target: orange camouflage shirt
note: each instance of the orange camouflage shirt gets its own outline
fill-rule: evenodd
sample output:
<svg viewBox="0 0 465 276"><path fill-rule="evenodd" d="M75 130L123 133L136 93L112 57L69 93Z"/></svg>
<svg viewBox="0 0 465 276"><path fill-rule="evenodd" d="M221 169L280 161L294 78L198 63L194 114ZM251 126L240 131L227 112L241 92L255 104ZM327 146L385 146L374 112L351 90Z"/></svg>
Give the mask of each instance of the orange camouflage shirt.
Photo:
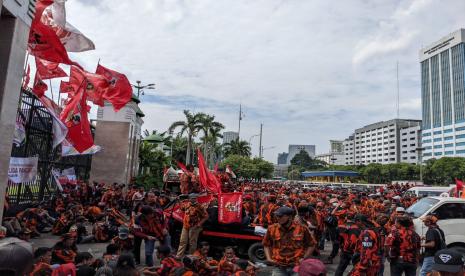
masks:
<svg viewBox="0 0 465 276"><path fill-rule="evenodd" d="M309 231L306 227L298 223L293 222L288 230L276 223L270 226L263 240L263 246L271 248L271 257L278 265L287 266L296 265L305 254L306 250L316 244Z"/></svg>

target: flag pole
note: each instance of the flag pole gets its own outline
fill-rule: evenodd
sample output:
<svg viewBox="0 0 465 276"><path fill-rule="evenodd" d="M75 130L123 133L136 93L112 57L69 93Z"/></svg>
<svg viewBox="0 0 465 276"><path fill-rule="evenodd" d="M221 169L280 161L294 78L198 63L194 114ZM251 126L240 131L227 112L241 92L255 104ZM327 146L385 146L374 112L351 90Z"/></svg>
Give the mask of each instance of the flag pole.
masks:
<svg viewBox="0 0 465 276"><path fill-rule="evenodd" d="M52 101L54 101L53 89L52 86L51 79L49 79L50 90L51 92L52 97Z"/></svg>

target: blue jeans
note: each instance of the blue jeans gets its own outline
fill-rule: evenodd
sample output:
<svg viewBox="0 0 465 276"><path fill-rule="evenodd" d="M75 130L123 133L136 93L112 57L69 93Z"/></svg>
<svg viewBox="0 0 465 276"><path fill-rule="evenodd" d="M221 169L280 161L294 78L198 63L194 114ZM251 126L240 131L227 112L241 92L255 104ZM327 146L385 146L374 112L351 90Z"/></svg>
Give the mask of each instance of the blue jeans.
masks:
<svg viewBox="0 0 465 276"><path fill-rule="evenodd" d="M423 264L420 271L420 276L426 276L427 274L428 273L432 271L432 269L434 262L434 256L430 256L432 257L425 257L423 260Z"/></svg>
<svg viewBox="0 0 465 276"><path fill-rule="evenodd" d="M147 240L147 239L143 242L145 242L145 247L146 265L149 266L153 266L154 264L153 257L153 253L155 248L155 244L156 240ZM171 250L171 236L168 234L164 236L163 242L160 242L161 245L168 246Z"/></svg>
<svg viewBox="0 0 465 276"><path fill-rule="evenodd" d="M271 276L294 276L298 275L297 273L293 271L293 268L289 267L290 268L278 267L274 267L272 271L272 272Z"/></svg>

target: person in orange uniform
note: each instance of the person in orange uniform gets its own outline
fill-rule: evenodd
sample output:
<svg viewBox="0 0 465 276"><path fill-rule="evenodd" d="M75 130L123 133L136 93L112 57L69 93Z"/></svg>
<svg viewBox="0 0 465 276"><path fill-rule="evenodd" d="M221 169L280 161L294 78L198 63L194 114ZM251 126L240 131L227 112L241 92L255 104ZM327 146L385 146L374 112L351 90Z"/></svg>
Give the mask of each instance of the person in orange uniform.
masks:
<svg viewBox="0 0 465 276"><path fill-rule="evenodd" d="M220 261L218 267L218 271L219 275L231 275L238 269L236 265L237 261L240 259L236 257L233 247L226 247L224 251L224 255L223 257Z"/></svg>
<svg viewBox="0 0 465 276"><path fill-rule="evenodd" d="M77 254L76 237L76 232L71 232L73 233L67 233L63 235L62 236L61 241L57 242L53 248L52 251L52 257L53 263L57 263L61 264L72 263L74 262L74 259Z"/></svg>
<svg viewBox="0 0 465 276"><path fill-rule="evenodd" d="M190 200L188 202L184 202L183 206L181 208L185 213L183 221L183 227L180 238L180 241L177 253L177 257L180 258L184 256L186 251L191 255L197 248L197 241L198 237L202 230L202 225L207 221L209 216L206 210L202 205L198 203L197 199L197 195L192 195Z"/></svg>
<svg viewBox="0 0 465 276"><path fill-rule="evenodd" d="M50 264L51 264L52 252L51 248L45 247L40 247L34 251L34 266L33 270L30 275L33 276L47 275L51 275L52 273L52 268Z"/></svg>
<svg viewBox="0 0 465 276"><path fill-rule="evenodd" d="M353 214L348 214L347 219L345 226L340 228L340 236L342 239L341 251L340 256L340 260L337 268L334 276L342 276L345 270L350 263L355 252L358 243L358 239L361 232L359 227L352 219L354 218Z"/></svg>
<svg viewBox="0 0 465 276"><path fill-rule="evenodd" d="M374 276L378 275L379 270L381 263L381 258L379 255L379 251L382 245L380 243L378 234L374 230L374 226L368 221L368 217L358 213L355 217L355 221L361 232L358 240L356 253L359 259L355 266L350 274L352 276Z"/></svg>
<svg viewBox="0 0 465 276"><path fill-rule="evenodd" d="M182 173L180 177L180 186L181 194L188 194L192 192L193 186L195 179L194 168L193 166L189 164L186 168L187 168L187 171Z"/></svg>
<svg viewBox="0 0 465 276"><path fill-rule="evenodd" d="M266 234L263 240L263 244L267 262L274 267L272 275L293 275L293 270L294 266L299 264L304 258L310 257L314 250L316 243L312 238L308 228L299 223L294 222L295 213L293 209L288 207L280 207L275 213L278 223L269 226Z"/></svg>

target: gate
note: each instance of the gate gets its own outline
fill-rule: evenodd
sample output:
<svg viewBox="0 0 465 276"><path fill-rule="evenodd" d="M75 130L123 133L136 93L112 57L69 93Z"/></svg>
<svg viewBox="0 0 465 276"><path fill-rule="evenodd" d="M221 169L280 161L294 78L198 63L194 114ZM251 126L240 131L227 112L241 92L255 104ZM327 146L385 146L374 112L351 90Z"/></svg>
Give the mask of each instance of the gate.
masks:
<svg viewBox="0 0 465 276"><path fill-rule="evenodd" d="M35 181L15 184L10 181L8 183L7 194L9 198L9 203L15 205L20 205L49 199L56 192L56 184L51 173L53 167L60 170L71 167L75 168L77 179L88 181L91 163L91 155L81 155L61 157L61 144L53 150L53 120L52 116L48 111L30 90L21 90L20 102L17 113L17 120L23 123L25 131L25 140L18 146L13 144L11 157L38 157L38 171Z"/></svg>

